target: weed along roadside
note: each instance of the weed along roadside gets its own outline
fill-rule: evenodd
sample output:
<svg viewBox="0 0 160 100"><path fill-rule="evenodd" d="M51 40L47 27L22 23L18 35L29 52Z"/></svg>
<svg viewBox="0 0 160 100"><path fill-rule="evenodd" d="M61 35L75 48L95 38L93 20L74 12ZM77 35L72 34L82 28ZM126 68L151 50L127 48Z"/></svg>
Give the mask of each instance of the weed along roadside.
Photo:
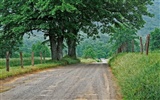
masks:
<svg viewBox="0 0 160 100"><path fill-rule="evenodd" d="M45 69L50 68L54 68L60 66L64 66L66 65L79 63L80 61L79 59L75 59L67 57L64 57L61 61L57 61L47 60L46 63L42 64L35 64L34 66L28 65L23 67L25 68L21 68L20 66L14 66L10 67L10 71L9 72L7 71L6 70L5 66L1 66L3 65L4 62L5 64L5 60L1 59L0 59L2 63L1 63L0 67L1 65L0 70L0 80L7 79L5 78L12 77L23 74L30 73ZM16 65L17 61L18 60L14 59L15 61L16 62L12 61L13 66L14 65ZM24 62L25 64L25 60L24 58ZM12 58L11 60L13 60Z"/></svg>
<svg viewBox="0 0 160 100"><path fill-rule="evenodd" d="M123 53L116 56L111 59L110 59L109 63L111 67L113 73L120 88L120 91L124 100L159 100L160 98L160 53L156 52L153 52L148 55L149 56L138 54L140 53Z"/></svg>

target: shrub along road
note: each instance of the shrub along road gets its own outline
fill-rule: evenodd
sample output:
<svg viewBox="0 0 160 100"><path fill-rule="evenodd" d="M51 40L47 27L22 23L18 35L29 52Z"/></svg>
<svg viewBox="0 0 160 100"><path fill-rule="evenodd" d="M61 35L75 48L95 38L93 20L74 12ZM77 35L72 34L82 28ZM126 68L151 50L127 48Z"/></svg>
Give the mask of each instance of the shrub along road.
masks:
<svg viewBox="0 0 160 100"><path fill-rule="evenodd" d="M4 92L0 93L1 99L2 100L63 100L80 100L84 99L95 100L109 100L116 99L116 94L115 89L113 85L113 83L111 79L111 73L109 70L109 66L108 68L106 64L102 64L98 63L100 64L80 64L65 66L67 67L56 68L40 72L35 74L31 74L24 77L21 77L9 83L5 84L2 86L8 88L8 90Z"/></svg>

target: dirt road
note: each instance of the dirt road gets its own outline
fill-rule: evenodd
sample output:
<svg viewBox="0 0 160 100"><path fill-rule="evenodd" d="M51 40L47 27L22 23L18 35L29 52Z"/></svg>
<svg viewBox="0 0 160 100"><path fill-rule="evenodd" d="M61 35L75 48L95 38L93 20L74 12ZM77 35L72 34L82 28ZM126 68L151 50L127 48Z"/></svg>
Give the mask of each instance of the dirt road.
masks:
<svg viewBox="0 0 160 100"><path fill-rule="evenodd" d="M19 78L12 82L4 85L4 87L10 87L8 91L1 93L0 94L1 98L0 100L115 100L115 91L112 82L111 78L110 73L106 64L79 64L75 65L72 65L64 67L49 70L40 72L35 74L28 75L24 77Z"/></svg>

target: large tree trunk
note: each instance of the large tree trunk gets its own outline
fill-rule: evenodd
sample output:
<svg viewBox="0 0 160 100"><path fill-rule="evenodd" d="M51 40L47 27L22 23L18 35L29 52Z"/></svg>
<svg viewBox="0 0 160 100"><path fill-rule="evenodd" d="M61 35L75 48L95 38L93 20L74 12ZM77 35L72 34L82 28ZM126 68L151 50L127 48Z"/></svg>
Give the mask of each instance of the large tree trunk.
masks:
<svg viewBox="0 0 160 100"><path fill-rule="evenodd" d="M68 38L67 42L68 48L68 55L69 57L76 58L76 49L77 43L76 45L77 39L77 34L79 30L78 29L76 30L77 29L71 31L73 32L71 32L73 35L73 37Z"/></svg>
<svg viewBox="0 0 160 100"><path fill-rule="evenodd" d="M56 37L52 35L49 36L51 50L51 54L52 60L57 60L57 44Z"/></svg>
<svg viewBox="0 0 160 100"><path fill-rule="evenodd" d="M63 57L63 36L59 36L57 40L58 44L57 45L57 60L61 60Z"/></svg>
<svg viewBox="0 0 160 100"><path fill-rule="evenodd" d="M74 38L73 41L70 37L67 42L68 46L68 56L75 58L76 58L76 40Z"/></svg>
<svg viewBox="0 0 160 100"><path fill-rule="evenodd" d="M122 45L118 48L117 53L121 53L122 51Z"/></svg>

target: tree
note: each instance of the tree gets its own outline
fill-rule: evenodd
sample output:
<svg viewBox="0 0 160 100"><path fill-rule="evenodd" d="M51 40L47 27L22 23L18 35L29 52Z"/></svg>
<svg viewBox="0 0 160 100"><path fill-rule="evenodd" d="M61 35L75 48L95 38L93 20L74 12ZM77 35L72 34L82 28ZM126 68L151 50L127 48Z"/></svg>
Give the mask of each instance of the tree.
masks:
<svg viewBox="0 0 160 100"><path fill-rule="evenodd" d="M79 21L77 21L83 24L76 24L79 28L80 29L86 33L87 33L88 36L91 36L96 37L98 34L98 30L96 29L101 29L102 34L103 33L107 33L111 32L113 28L111 27L120 27L121 24L132 27L132 28L137 30L141 28L144 24L145 23L142 17L142 15L149 16L151 16L151 14L147 12L147 7L145 6L152 3L151 0L143 1L137 0L139 1L131 1L133 0L125 1L119 1L115 0L109 1L94 1L90 2L90 1L85 2L81 2L83 3L82 7L81 5L74 6L79 10L80 14L79 13L75 15L76 17L78 16ZM74 39L68 38L72 40ZM93 5L97 4L96 5L96 6ZM73 45L72 47L74 47ZM117 6L118 5L120 6ZM90 16L91 15L93 16Z"/></svg>
<svg viewBox="0 0 160 100"><path fill-rule="evenodd" d="M0 52L0 58L5 58L6 56L6 52L9 51L10 57L12 57L14 52L17 51L22 44L22 40L21 37L19 37L15 35L12 34L8 36L2 35L2 33L0 33L0 49L1 47ZM15 39L16 38L18 39Z"/></svg>
<svg viewBox="0 0 160 100"><path fill-rule="evenodd" d="M75 8L75 7L69 4L69 2L67 2L64 0L55 0L57 1L49 0L41 1L31 0L27 1L25 0L23 1L27 3L19 3L22 1L17 0L11 1L3 0L0 7L1 12L0 21L3 29L4 31L6 26L10 26L7 31L12 31L12 34L21 35L22 37L25 33L30 32L32 33L33 30L42 30L47 32L50 38L52 58L53 59L58 60L56 59L61 59L62 55L59 53L62 53L62 48L63 38L62 34L64 30L63 30L61 26L64 24L60 22L60 21L63 16L61 16L61 12L65 11L69 12L76 9ZM8 32L4 32L4 34L11 34ZM56 32L54 34L53 31L54 31ZM73 1L70 2L74 3ZM75 2L78 3L78 2L79 1ZM55 30L57 30L59 31L55 31ZM56 16L55 14L56 12Z"/></svg>
<svg viewBox="0 0 160 100"><path fill-rule="evenodd" d="M135 44L136 40L135 42L136 37L137 39L136 30L129 28L128 28L124 26L120 27L122 28L115 28L114 33L110 34L111 38L110 37L110 41L113 45L112 49L113 47L113 52L117 51L118 53L123 52L127 52L132 51L132 49L133 43L132 45L133 41L132 43L133 40Z"/></svg>
<svg viewBox="0 0 160 100"><path fill-rule="evenodd" d="M118 27L122 24L127 26L131 26L132 28L137 29L141 28L144 24L144 20L142 19L142 15L151 16L151 14L147 12L147 8L146 5L151 4L151 0L135 0L137 1L130 0L126 1L124 0L120 1L116 0L100 0L96 1L96 0L92 1L88 0L89 1L83 0L28 0L23 0L23 2L19 0L2 0L0 7L0 20L2 28L6 32L2 33L7 35L11 34L16 35L21 37L25 34L34 30L39 30L44 31L49 38L51 49L52 60L58 60L62 59L62 52L63 40L66 39L70 41L74 40L74 43L68 42L68 45L74 44L71 46L67 46L70 48L68 51L72 50L71 55L75 56L75 51L76 43L78 39L78 31L83 30L89 36L96 37L98 33L98 29L101 29L102 32L105 33L112 31L112 27ZM67 33L68 34L73 35L75 38L68 37Z"/></svg>
<svg viewBox="0 0 160 100"><path fill-rule="evenodd" d="M151 33L151 41L150 46L151 50L153 50L160 49L160 28L154 28L156 29L152 32Z"/></svg>
<svg viewBox="0 0 160 100"><path fill-rule="evenodd" d="M95 52L91 46L89 46L85 48L83 52L83 57L86 58L96 58L96 56Z"/></svg>
<svg viewBox="0 0 160 100"><path fill-rule="evenodd" d="M50 57L50 55L49 48L45 45L40 42L36 42L38 43L32 45L32 51L33 51L35 56L40 56L40 52L45 56Z"/></svg>

